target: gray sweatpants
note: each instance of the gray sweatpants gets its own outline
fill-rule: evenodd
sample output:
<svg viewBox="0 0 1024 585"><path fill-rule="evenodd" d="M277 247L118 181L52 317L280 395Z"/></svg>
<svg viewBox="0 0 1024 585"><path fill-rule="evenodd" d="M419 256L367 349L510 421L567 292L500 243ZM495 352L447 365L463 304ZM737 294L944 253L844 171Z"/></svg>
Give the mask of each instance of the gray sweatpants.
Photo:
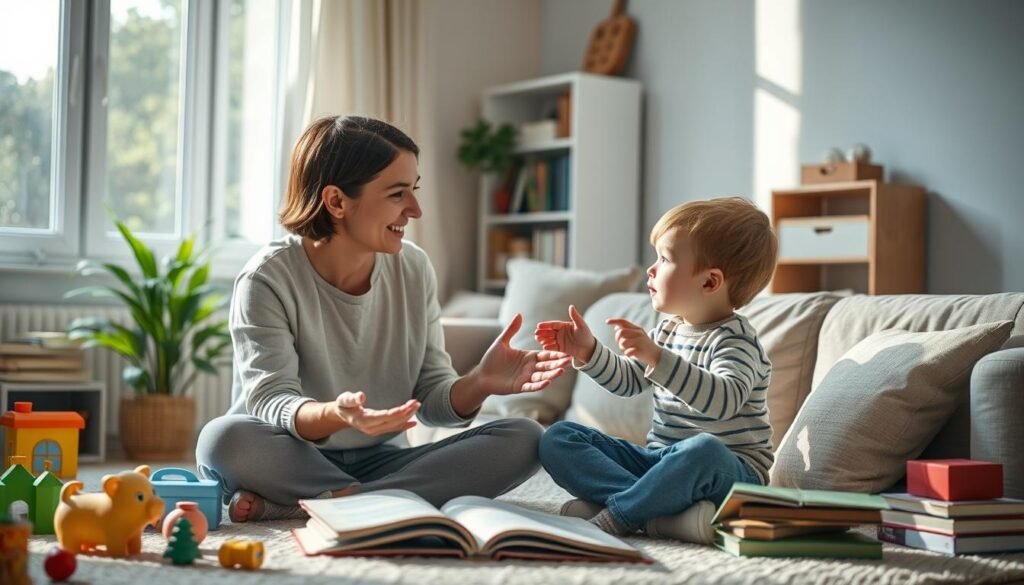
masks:
<svg viewBox="0 0 1024 585"><path fill-rule="evenodd" d="M495 497L521 484L539 469L538 442L544 428L535 421L523 418L500 419L431 444L415 447L384 445L348 450L321 450L311 444L296 439L286 430L249 415L225 415L210 422L201 431L196 451L197 467L204 478L220 480L225 500L240 488L251 491L275 503L294 506L299 499L316 497L326 491L340 490L358 482L360 492L398 488L412 491L439 507L452 498L464 495Z"/></svg>

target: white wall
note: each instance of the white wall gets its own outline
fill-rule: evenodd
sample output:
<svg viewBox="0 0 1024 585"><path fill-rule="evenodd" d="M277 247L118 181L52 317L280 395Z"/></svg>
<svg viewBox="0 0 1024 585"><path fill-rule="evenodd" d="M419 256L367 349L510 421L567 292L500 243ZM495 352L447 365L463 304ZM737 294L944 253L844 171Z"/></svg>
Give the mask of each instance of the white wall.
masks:
<svg viewBox="0 0 1024 585"><path fill-rule="evenodd" d="M443 300L446 295L459 289L475 289L478 178L459 164L456 155L461 129L475 122L480 113L480 96L485 87L538 76L540 63L542 0L426 0L426 46L430 81L425 84L424 105L433 117L425 136L414 137L420 143L422 167L431 169L435 176L423 176L423 198L437 198L424 212L441 213L443 221L425 216L422 221L425 230L438 230L429 236L443 240L443 253L428 248L439 277L439 295Z"/></svg>
<svg viewBox="0 0 1024 585"><path fill-rule="evenodd" d="M868 143L892 182L917 182L928 189L927 291L932 293L1024 291L1024 202L1020 166L1024 152L1024 3L1011 0L675 0L632 0L627 10L638 23L637 43L626 75L644 82L646 119L643 218L648 230L663 211L680 202L726 194L744 194L764 201L771 188L796 183L799 163L817 161L826 147ZM544 0L543 75L578 69L591 28L611 11L612 0Z"/></svg>

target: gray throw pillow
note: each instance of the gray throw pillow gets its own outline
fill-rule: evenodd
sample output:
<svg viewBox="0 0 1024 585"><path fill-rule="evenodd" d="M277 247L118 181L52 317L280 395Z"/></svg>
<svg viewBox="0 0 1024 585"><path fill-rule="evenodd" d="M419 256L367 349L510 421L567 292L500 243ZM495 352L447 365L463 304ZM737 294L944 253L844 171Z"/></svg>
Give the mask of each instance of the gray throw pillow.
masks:
<svg viewBox="0 0 1024 585"><path fill-rule="evenodd" d="M889 488L905 475L905 461L917 458L949 418L961 400L965 380L980 357L1000 348L1007 339L1013 326L1011 321L1000 321L944 331L916 332L885 330L863 339L841 357L807 398L777 450L775 463L771 471L771 484L786 487L876 493Z"/></svg>
<svg viewBox="0 0 1024 585"><path fill-rule="evenodd" d="M512 259L507 264L508 281L499 316L504 327L519 312L523 317L523 325L512 341L513 347L525 349L541 349L533 337L537 323L548 320L568 320L568 306L573 304L582 315L597 300L611 293L632 291L637 288L643 274L639 267L629 267L603 272L568 269L528 259ZM541 392L489 397L484 404L484 412L506 416L525 416L547 424L562 417L569 405L576 372L570 366L565 373Z"/></svg>

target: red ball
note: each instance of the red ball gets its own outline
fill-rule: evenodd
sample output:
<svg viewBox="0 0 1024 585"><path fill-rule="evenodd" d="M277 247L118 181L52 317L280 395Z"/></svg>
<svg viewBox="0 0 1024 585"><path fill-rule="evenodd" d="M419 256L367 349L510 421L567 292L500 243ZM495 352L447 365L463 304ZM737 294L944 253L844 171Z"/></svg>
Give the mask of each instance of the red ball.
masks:
<svg viewBox="0 0 1024 585"><path fill-rule="evenodd" d="M44 570L51 579L56 582L61 582L67 580L75 571L77 567L77 563L75 555L59 547L53 547L47 554L44 563Z"/></svg>

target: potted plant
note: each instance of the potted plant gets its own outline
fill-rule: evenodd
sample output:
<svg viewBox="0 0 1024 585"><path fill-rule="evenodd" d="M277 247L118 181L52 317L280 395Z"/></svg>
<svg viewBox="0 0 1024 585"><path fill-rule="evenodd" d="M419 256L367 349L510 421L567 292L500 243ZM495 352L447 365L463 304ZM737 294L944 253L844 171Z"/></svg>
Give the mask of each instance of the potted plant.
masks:
<svg viewBox="0 0 1024 585"><path fill-rule="evenodd" d="M516 129L507 123L494 128L486 119L480 119L476 124L461 131L462 142L458 150L458 158L469 170L486 173L505 174L494 194L494 212L499 213L508 213L512 195L511 186L514 177L508 176L512 170L512 154L516 144Z"/></svg>
<svg viewBox="0 0 1024 585"><path fill-rule="evenodd" d="M112 263L82 262L75 268L79 275L108 274L117 282L114 286L90 286L69 291L64 297L85 295L113 297L123 302L130 311L133 323L129 326L99 318L76 319L69 327L69 337L83 341L83 347L104 347L123 355L129 363L123 370L123 381L137 392L135 396L121 398L119 422L122 446L129 459L150 461L180 460L191 446L194 436L195 404L189 389L196 376L206 373L216 375L219 367L229 363L231 341L226 320L217 318L217 311L225 305L227 297L208 282L210 267L206 250L196 250L194 236L182 241L175 255L158 264L154 251L143 243L120 221L114 221L117 228L129 246L136 261L139 276L133 276L127 269Z"/></svg>

